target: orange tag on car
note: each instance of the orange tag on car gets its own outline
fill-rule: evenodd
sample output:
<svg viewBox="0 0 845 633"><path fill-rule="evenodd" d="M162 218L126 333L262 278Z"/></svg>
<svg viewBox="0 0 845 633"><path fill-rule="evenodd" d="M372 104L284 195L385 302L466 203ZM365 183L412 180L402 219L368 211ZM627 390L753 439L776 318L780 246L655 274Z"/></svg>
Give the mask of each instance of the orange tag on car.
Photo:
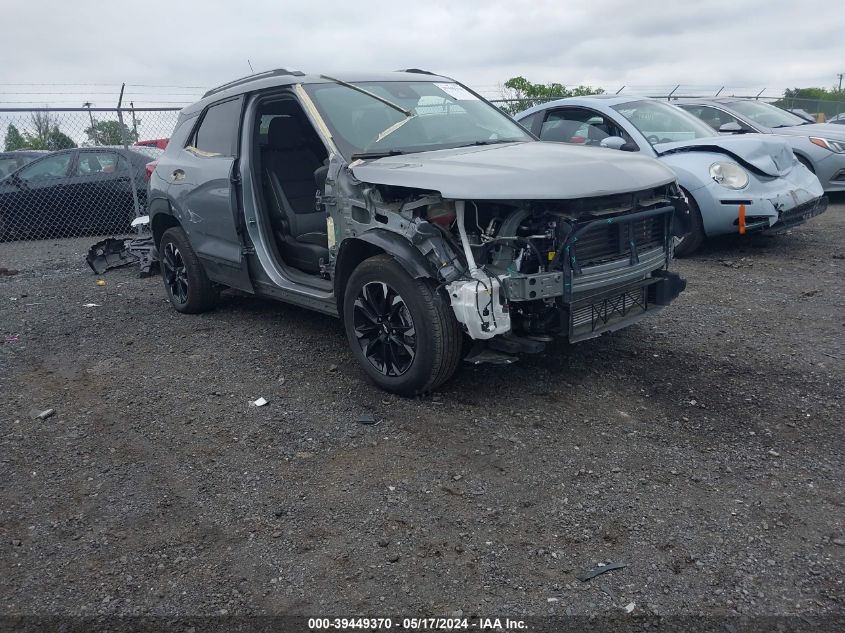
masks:
<svg viewBox="0 0 845 633"><path fill-rule="evenodd" d="M746 232L746 221L745 223L746 208L744 204L740 204L739 208L738 229L740 235L744 235Z"/></svg>

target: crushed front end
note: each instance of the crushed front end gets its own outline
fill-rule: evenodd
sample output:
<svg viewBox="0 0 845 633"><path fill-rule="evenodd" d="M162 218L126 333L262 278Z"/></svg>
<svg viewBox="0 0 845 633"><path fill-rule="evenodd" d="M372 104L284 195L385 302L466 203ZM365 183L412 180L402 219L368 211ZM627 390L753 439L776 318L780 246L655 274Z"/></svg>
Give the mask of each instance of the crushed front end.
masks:
<svg viewBox="0 0 845 633"><path fill-rule="evenodd" d="M546 341L552 336L566 336L572 343L620 329L669 304L685 288L685 281L669 270L672 254L673 236L685 233L688 210L675 184L634 193L568 201L543 201L524 203L456 202L455 221L467 262L465 273L447 286L457 316L473 339L505 338L494 342L493 347L505 351L531 351L535 346L519 340Z"/></svg>

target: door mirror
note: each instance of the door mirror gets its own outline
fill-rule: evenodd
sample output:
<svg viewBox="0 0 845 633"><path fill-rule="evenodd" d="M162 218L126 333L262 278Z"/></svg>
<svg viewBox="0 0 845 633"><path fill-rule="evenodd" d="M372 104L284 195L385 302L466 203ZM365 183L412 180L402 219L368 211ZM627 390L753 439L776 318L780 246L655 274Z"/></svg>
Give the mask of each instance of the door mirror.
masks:
<svg viewBox="0 0 845 633"><path fill-rule="evenodd" d="M600 140L600 146L612 149L631 152L637 151L637 147L633 143L627 142L624 138L617 136L610 136Z"/></svg>
<svg viewBox="0 0 845 633"><path fill-rule="evenodd" d="M605 138L600 141L600 146L612 149L621 150L626 143L625 139L621 137L617 136L610 136Z"/></svg>
<svg viewBox="0 0 845 633"><path fill-rule="evenodd" d="M731 121L723 124L720 126L718 132L726 134L731 134L744 133L745 131L741 125L735 121Z"/></svg>

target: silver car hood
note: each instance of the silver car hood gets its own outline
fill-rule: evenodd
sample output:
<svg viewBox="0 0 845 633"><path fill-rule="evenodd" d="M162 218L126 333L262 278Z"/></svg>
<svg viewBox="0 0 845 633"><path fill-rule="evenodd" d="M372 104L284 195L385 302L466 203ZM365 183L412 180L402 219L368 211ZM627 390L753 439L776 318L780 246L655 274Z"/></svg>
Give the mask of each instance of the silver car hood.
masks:
<svg viewBox="0 0 845 633"><path fill-rule="evenodd" d="M437 191L445 198L471 200L573 199L609 195L653 188L675 181L677 177L671 170L654 159L604 148L590 148L536 141L439 150L374 159L353 161L350 165L353 174L358 180L369 183Z"/></svg>
<svg viewBox="0 0 845 633"><path fill-rule="evenodd" d="M816 123L782 128L771 128L772 134L785 134L793 136L815 136L840 140L845 140L845 126L838 124L832 124L824 123L820 124Z"/></svg>
<svg viewBox="0 0 845 633"><path fill-rule="evenodd" d="M761 134L742 134L744 135L724 136L658 144L654 145L654 150L660 155L682 152L703 151L727 154L738 162L769 176L776 177L783 176L789 173L795 165L795 159L790 145L784 140Z"/></svg>

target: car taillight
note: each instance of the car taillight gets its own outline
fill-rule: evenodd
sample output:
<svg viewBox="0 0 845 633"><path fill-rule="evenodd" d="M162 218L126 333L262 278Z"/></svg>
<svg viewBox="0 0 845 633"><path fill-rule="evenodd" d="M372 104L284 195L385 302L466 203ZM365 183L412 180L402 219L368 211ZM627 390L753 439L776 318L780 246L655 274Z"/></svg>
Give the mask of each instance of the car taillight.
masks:
<svg viewBox="0 0 845 633"><path fill-rule="evenodd" d="M145 165L145 181L149 182L159 160L154 160L149 162Z"/></svg>

